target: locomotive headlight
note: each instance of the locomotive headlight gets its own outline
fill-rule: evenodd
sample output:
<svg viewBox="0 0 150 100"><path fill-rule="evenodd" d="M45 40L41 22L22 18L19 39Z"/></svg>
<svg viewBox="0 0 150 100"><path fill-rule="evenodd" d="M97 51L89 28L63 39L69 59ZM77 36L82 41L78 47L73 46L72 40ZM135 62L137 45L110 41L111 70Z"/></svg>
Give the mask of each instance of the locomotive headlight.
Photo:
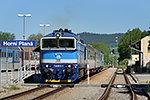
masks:
<svg viewBox="0 0 150 100"><path fill-rule="evenodd" d="M67 65L63 66L66 68L67 68Z"/></svg>
<svg viewBox="0 0 150 100"><path fill-rule="evenodd" d="M68 65L68 68L72 67L70 66L72 65Z"/></svg>
<svg viewBox="0 0 150 100"><path fill-rule="evenodd" d="M51 66L53 65L49 65L49 68L53 67Z"/></svg>
<svg viewBox="0 0 150 100"><path fill-rule="evenodd" d="M48 68L48 65L46 65L46 68Z"/></svg>
<svg viewBox="0 0 150 100"><path fill-rule="evenodd" d="M58 32L55 34L56 38L58 38L62 35L60 34L62 33Z"/></svg>

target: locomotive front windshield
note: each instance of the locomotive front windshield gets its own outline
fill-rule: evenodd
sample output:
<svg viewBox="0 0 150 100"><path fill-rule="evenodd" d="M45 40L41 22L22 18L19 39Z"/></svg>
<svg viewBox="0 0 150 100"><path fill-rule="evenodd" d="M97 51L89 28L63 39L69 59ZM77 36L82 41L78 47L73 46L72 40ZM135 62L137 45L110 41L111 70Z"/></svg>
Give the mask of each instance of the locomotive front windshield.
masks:
<svg viewBox="0 0 150 100"><path fill-rule="evenodd" d="M60 38L57 42L57 39L42 39L42 48L75 48L74 41L74 39L70 39L62 38L63 39Z"/></svg>

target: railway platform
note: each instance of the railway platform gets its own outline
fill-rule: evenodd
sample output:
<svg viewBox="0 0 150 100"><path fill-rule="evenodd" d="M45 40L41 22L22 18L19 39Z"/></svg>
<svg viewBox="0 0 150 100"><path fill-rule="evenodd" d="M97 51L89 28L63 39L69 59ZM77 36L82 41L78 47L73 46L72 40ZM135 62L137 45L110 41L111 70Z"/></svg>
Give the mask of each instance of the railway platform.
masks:
<svg viewBox="0 0 150 100"><path fill-rule="evenodd" d="M146 73L141 73L143 74L133 74L133 75L135 78L138 84L139 83L150 83L150 74Z"/></svg>
<svg viewBox="0 0 150 100"><path fill-rule="evenodd" d="M42 75L40 74L32 74L32 75L28 77L25 79L24 78L24 83L42 83Z"/></svg>

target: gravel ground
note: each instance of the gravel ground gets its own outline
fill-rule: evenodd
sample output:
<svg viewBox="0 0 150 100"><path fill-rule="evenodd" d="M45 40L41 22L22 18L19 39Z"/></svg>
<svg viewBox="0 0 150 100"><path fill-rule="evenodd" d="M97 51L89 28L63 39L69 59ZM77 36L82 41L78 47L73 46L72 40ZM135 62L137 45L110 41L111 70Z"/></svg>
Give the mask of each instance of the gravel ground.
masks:
<svg viewBox="0 0 150 100"><path fill-rule="evenodd" d="M76 87L74 88L70 88L64 89L64 90L45 99L46 100L97 100L103 93L105 89L106 88L96 87ZM109 68L109 69L99 73L95 75L90 78L90 84L107 84L115 71L116 71L116 68ZM21 89L15 90L10 90L11 85L5 84L0 84L0 98L10 95L24 91L35 88L36 87L37 87L36 85L30 86L26 86L22 85L22 83L20 84L13 84L20 88ZM145 96L139 95L138 96L138 100L147 100L147 98ZM86 79L85 81L79 83L82 84L86 84L88 83ZM119 87L118 89L118 93L120 91ZM130 78L129 76L130 80L132 80L131 78ZM125 99L123 100L127 100L129 99ZM135 81L131 82L133 83ZM124 93L126 93L125 91ZM121 94L123 94L122 92ZM116 100L115 98L114 100Z"/></svg>
<svg viewBox="0 0 150 100"><path fill-rule="evenodd" d="M36 97L46 93L50 91L55 90L55 88L46 87L46 88L39 90L35 92L33 92L29 94L27 95L29 96L24 95L26 96L22 96L18 98L12 100L32 100L33 98L37 98Z"/></svg>
<svg viewBox="0 0 150 100"><path fill-rule="evenodd" d="M20 92L29 90L30 89L36 88L36 86L26 86L19 84L0 84L0 98L10 95L12 95ZM11 89L12 86L12 91Z"/></svg>

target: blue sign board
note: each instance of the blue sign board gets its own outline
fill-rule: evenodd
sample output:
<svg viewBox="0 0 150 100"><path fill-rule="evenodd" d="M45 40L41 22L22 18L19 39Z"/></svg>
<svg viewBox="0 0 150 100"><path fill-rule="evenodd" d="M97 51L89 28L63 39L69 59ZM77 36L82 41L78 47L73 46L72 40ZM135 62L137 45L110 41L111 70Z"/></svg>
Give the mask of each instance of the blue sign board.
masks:
<svg viewBox="0 0 150 100"><path fill-rule="evenodd" d="M27 40L1 40L1 46L4 47L35 47L36 45L36 41L31 40L33 41Z"/></svg>

